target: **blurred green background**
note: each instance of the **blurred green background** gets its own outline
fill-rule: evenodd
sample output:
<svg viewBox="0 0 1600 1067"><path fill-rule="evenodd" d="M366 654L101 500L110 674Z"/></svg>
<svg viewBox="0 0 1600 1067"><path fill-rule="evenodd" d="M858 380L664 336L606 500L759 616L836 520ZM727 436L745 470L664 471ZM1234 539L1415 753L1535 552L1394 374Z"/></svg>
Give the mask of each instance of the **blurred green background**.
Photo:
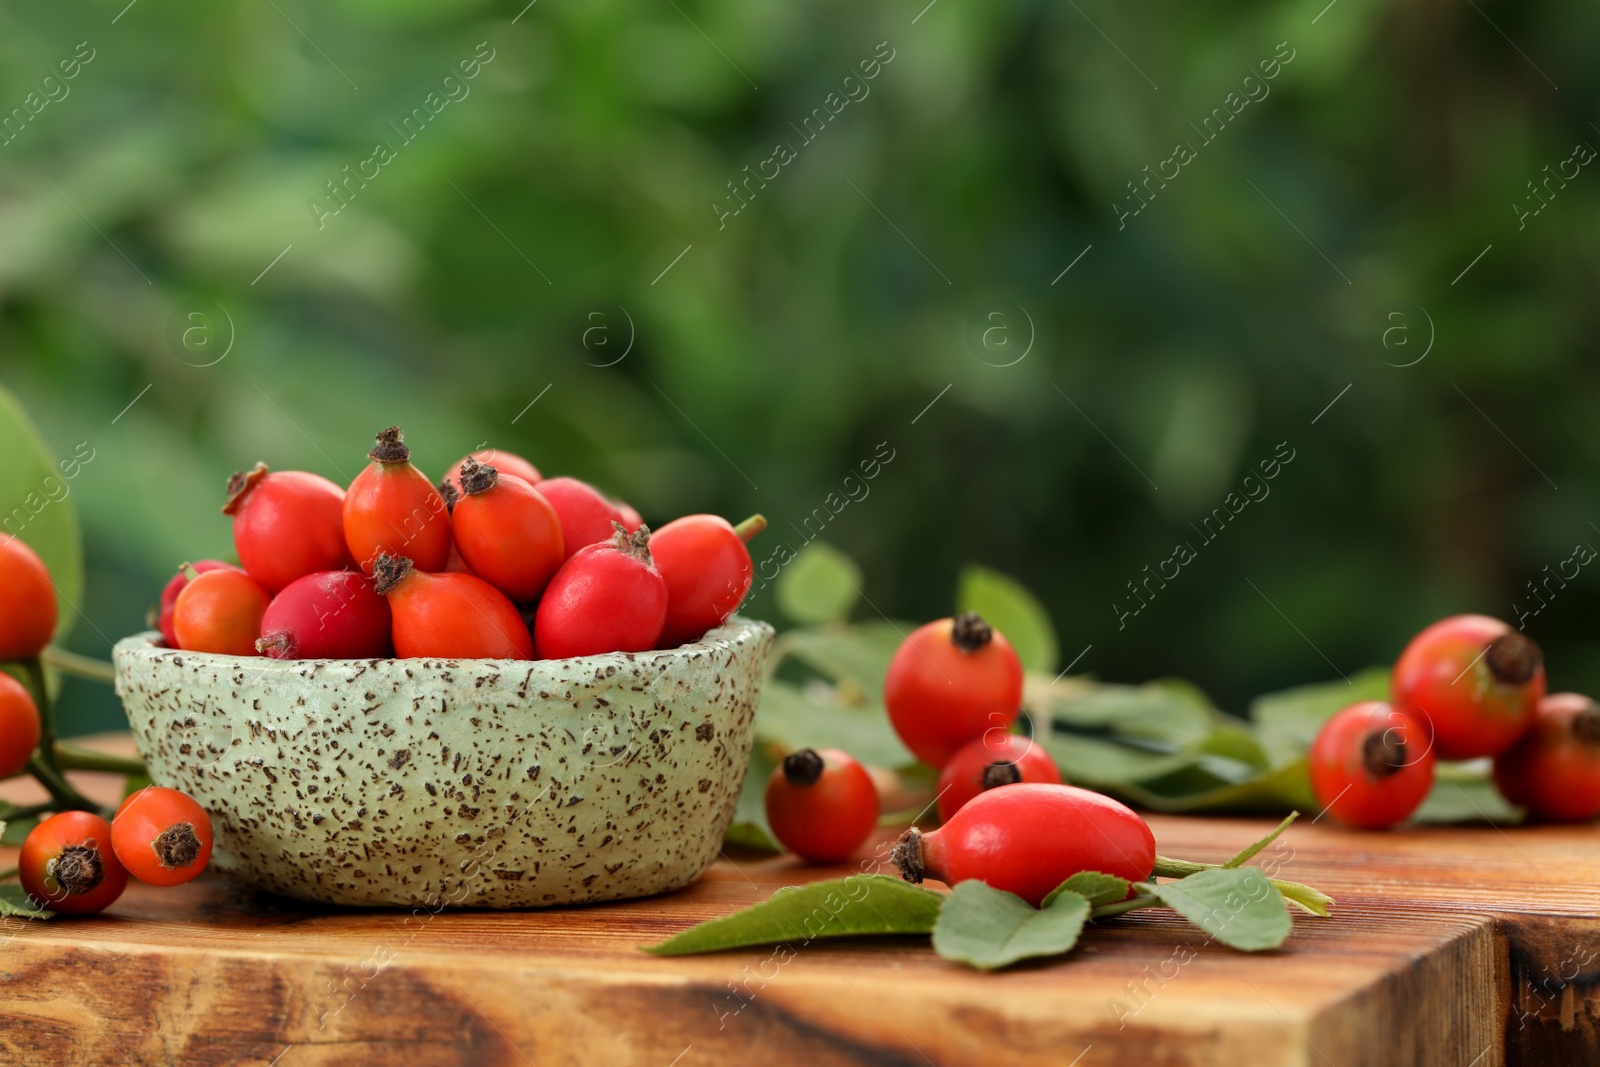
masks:
<svg viewBox="0 0 1600 1067"><path fill-rule="evenodd" d="M712 0L469 3L277 0L195 7L112 1L0 6L0 364L54 452L94 451L71 487L89 564L71 647L97 656L135 629L178 561L232 553L220 505L227 473L259 460L349 480L378 429L397 421L430 474L486 441L627 497L654 523L694 510L769 516L758 559L826 524L821 536L862 565L865 617L928 618L949 612L960 565L975 561L1016 577L1039 594L1060 634L1060 664L1116 681L1184 675L1237 711L1252 693L1390 661L1410 633L1439 614L1472 609L1505 617L1583 541L1599 545L1595 268L1600 176L1571 160L1580 141L1599 146L1593 54L1600 9L1571 2L1163 4L899 2L883 5ZM1551 658L1553 687L1600 690L1594 576L1583 570L1524 620ZM1295 460L1208 545L1196 526L1286 440ZM1112 605L1181 541L1198 555L1124 627ZM119 710L106 690L70 682L67 733L115 725ZM1129 183L1159 169L1182 141L1196 153L1135 217ZM847 477L881 445L894 456L846 507ZM766 168L739 214L728 183ZM324 185L366 168L340 209ZM769 587L750 611L782 622Z"/></svg>

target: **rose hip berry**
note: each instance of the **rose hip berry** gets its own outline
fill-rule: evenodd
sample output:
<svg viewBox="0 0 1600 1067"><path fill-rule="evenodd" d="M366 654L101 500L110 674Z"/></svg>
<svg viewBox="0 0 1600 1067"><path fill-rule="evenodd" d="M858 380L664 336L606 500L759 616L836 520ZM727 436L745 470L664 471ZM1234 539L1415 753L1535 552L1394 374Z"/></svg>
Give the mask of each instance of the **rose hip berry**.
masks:
<svg viewBox="0 0 1600 1067"><path fill-rule="evenodd" d="M945 766L938 781L937 804L941 822L948 822L969 800L990 789L1023 782L1061 784L1062 778L1054 759L1041 747L1027 737L991 731L958 750Z"/></svg>
<svg viewBox="0 0 1600 1067"><path fill-rule="evenodd" d="M179 568L164 588L161 596L159 608L152 611L153 619L146 618L159 629L168 648L180 648L173 627L173 618L177 597L189 580L188 569L201 574L214 570L226 570L241 571L237 566L216 560L202 560Z"/></svg>
<svg viewBox="0 0 1600 1067"><path fill-rule="evenodd" d="M1397 660L1392 674L1391 695L1397 703L1424 716L1431 723L1438 759L1455 760L1497 755L1513 743L1533 719L1536 706L1547 690L1541 650L1532 640L1499 620L1479 615L1460 615L1434 623L1415 636Z"/></svg>
<svg viewBox="0 0 1600 1067"><path fill-rule="evenodd" d="M592 485L572 477L556 477L541 481L538 486L540 492L556 510L560 518L565 552L569 558L585 546L610 541L613 531L613 523L622 521L623 515L616 505ZM629 528L624 524L630 533L638 527Z"/></svg>
<svg viewBox="0 0 1600 1067"><path fill-rule="evenodd" d="M235 548L244 570L274 595L304 574L341 569L352 565L345 540L342 514L345 494L337 485L315 474L299 471L270 472L266 464L258 462L252 471L237 473L230 478L223 513L232 516Z"/></svg>
<svg viewBox="0 0 1600 1067"><path fill-rule="evenodd" d="M0 535L0 660L26 660L38 655L51 641L57 622L57 603L54 588L46 566L32 548L14 535Z"/></svg>
<svg viewBox="0 0 1600 1067"><path fill-rule="evenodd" d="M1582 822L1600 815L1600 709L1591 698L1573 692L1548 695L1538 705L1533 723L1524 736L1494 760L1494 779L1502 795L1512 803L1525 808L1538 817L1556 822Z"/></svg>
<svg viewBox="0 0 1600 1067"><path fill-rule="evenodd" d="M0 672L0 779L20 773L27 765L39 743L41 732L41 720L35 701L27 689L11 675Z"/></svg>
<svg viewBox="0 0 1600 1067"><path fill-rule="evenodd" d="M20 883L37 905L65 914L88 914L100 911L116 900L126 887L128 874L113 851L110 823L96 814L71 810L50 816L33 828L22 845L18 861Z"/></svg>
<svg viewBox="0 0 1600 1067"><path fill-rule="evenodd" d="M667 615L668 587L652 561L648 526L630 535L618 522L611 542L589 545L570 557L551 581L537 609L533 633L540 658L563 658L614 652L638 652L656 648Z"/></svg>
<svg viewBox="0 0 1600 1067"><path fill-rule="evenodd" d="M245 572L229 569L189 575L190 580L179 593L174 605L173 627L178 647L184 650L238 656L256 656L256 642L261 632L262 619L271 599L266 590Z"/></svg>
<svg viewBox="0 0 1600 1067"><path fill-rule="evenodd" d="M839 863L851 856L870 836L877 823L880 808L876 790L866 770L850 755L837 749L806 749L789 755L771 774L765 790L765 811L774 834L784 847L812 863Z"/></svg>
<svg viewBox="0 0 1600 1067"><path fill-rule="evenodd" d="M517 477L501 478L496 468L467 457L461 468L462 495L450 513L455 544L467 568L519 603L530 603L539 597L565 559L560 519L555 509L536 488Z"/></svg>
<svg viewBox="0 0 1600 1067"><path fill-rule="evenodd" d="M462 492L461 469L469 459L484 464L492 466L502 475L521 479L531 486L543 481L541 473L532 463L520 456L504 450L484 449L472 453L453 465L445 481L455 489L458 495Z"/></svg>
<svg viewBox="0 0 1600 1067"><path fill-rule="evenodd" d="M1426 722L1392 703L1365 700L1342 709L1324 723L1308 752L1308 769L1314 793L1327 812L1346 825L1368 829L1385 828L1406 820L1428 795L1434 778L1435 758Z"/></svg>
<svg viewBox="0 0 1600 1067"><path fill-rule="evenodd" d="M179 790L151 786L139 790L127 797L117 810L111 824L111 843L117 859L128 872L141 881L155 886L170 887L189 881L205 870L213 848L213 833L209 816L197 802Z"/></svg>
<svg viewBox="0 0 1600 1067"><path fill-rule="evenodd" d="M354 659L387 658L392 654L391 613L387 600L376 592L370 579L355 571L343 570L307 575L290 584L270 602L261 621L261 636L254 645L259 653L275 659Z"/></svg>
<svg viewBox="0 0 1600 1067"><path fill-rule="evenodd" d="M672 648L697 639L724 622L735 611L746 595L753 580L753 566L744 542L767 525L765 518L757 514L735 527L719 516L699 513L673 520L651 534L650 550L668 589L668 612L659 647Z"/></svg>
<svg viewBox="0 0 1600 1067"><path fill-rule="evenodd" d="M392 616L392 635L395 654L402 658L428 657L450 659L532 659L533 642L523 618L511 601L486 581L469 574L415 571L409 559L380 554L375 565L375 589L388 598Z"/></svg>
<svg viewBox="0 0 1600 1067"><path fill-rule="evenodd" d="M903 877L915 883L931 877L952 885L972 878L1016 895L1036 906L1065 880L1080 871L1097 871L1134 882L1147 880L1155 863L1155 842L1150 828L1130 809L1109 797L1069 785L1021 783L988 790L973 798L940 828L926 833L912 827L900 840L891 854Z"/></svg>
<svg viewBox="0 0 1600 1067"><path fill-rule="evenodd" d="M450 516L440 491L412 464L399 427L391 427L378 434L375 446L369 453L370 465L354 480L346 494L343 509L343 531L350 554L369 576L380 553L409 559L418 571L441 572L448 562L451 546Z"/></svg>
<svg viewBox="0 0 1600 1067"><path fill-rule="evenodd" d="M941 768L958 749L992 729L1008 729L1021 709L1023 669L1008 640L972 612L928 623L911 633L893 655L885 681L884 699L892 725L906 746L924 763Z"/></svg>

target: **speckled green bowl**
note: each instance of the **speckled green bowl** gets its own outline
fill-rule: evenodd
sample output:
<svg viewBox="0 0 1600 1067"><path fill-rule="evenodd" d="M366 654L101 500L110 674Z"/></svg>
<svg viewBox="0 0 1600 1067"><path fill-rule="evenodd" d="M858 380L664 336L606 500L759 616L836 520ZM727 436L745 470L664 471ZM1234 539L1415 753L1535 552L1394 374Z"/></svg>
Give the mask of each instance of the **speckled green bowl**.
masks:
<svg viewBox="0 0 1600 1067"><path fill-rule="evenodd" d="M340 905L519 908L641 897L686 886L709 866L731 821L750 753L756 703L772 630L767 624L735 618L696 643L665 651L542 661L460 660L291 661L200 654L163 648L154 632L124 639L114 649L119 694L154 782L185 790L211 812L217 836L212 865L254 886L303 900Z"/></svg>

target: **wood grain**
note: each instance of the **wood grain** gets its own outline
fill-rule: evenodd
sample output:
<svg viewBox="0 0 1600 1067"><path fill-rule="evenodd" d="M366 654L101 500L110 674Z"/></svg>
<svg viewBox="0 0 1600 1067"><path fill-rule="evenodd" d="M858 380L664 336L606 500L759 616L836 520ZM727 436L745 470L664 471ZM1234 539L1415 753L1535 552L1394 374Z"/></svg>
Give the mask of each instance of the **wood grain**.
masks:
<svg viewBox="0 0 1600 1067"><path fill-rule="evenodd" d="M1148 911L1091 928L1071 957L984 976L940 959L918 939L847 939L673 960L646 956L637 947L764 898L779 886L849 873L777 858L719 863L693 888L651 900L530 912L334 911L246 893L212 877L172 891L136 886L100 918L0 924L0 1063L69 1064L614 1064L1015 1064L1164 1067L1569 1064L1600 1063L1600 857L1594 828L1446 829L1363 835L1323 823L1296 826L1258 861L1338 899L1332 920L1300 919L1282 951L1250 956L1218 946L1168 912ZM1265 832L1269 821L1152 817L1161 852L1216 862Z"/></svg>

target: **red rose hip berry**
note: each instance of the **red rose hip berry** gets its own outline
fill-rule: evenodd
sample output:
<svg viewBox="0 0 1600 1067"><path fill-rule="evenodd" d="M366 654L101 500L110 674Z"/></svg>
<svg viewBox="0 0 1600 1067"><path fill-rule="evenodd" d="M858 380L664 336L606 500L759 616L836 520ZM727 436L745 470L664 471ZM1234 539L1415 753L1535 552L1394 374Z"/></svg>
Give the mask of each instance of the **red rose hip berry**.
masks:
<svg viewBox="0 0 1600 1067"><path fill-rule="evenodd" d="M228 499L221 511L232 517L235 548L244 570L274 595L304 574L341 569L351 564L344 536L343 520L344 492L335 484L315 474L299 471L270 472L265 463L258 463L251 471L233 474L228 483Z"/></svg>
<svg viewBox="0 0 1600 1067"><path fill-rule="evenodd" d="M765 791L765 806L768 822L779 842L786 848L812 863L838 863L848 858L870 837L879 816L878 794L868 773L850 754L834 749L806 749L790 754L771 774Z"/></svg>
<svg viewBox="0 0 1600 1067"><path fill-rule="evenodd" d="M1020 710L1023 682L1022 664L1007 640L975 613L929 622L911 633L893 655L885 681L884 698L891 723L904 744L923 762L940 769L958 749L990 730L1010 728Z"/></svg>
<svg viewBox="0 0 1600 1067"><path fill-rule="evenodd" d="M375 565L375 590L387 597L392 615L392 636L395 653L399 658L490 659L532 659L533 645L527 626L515 605L490 584L474 575L450 572L432 573L415 570L409 560L380 554Z"/></svg>
<svg viewBox="0 0 1600 1067"><path fill-rule="evenodd" d="M1559 822L1582 822L1600 815L1600 709L1591 698L1574 692L1548 695L1538 705L1532 726L1522 737L1494 761L1494 779L1502 795L1513 804L1524 807L1539 818Z"/></svg>
<svg viewBox="0 0 1600 1067"><path fill-rule="evenodd" d="M247 573L229 568L193 574L179 593L174 605L173 626L178 648L189 651L239 656L256 656L256 642L260 635L262 620L271 598L265 589Z"/></svg>
<svg viewBox="0 0 1600 1067"><path fill-rule="evenodd" d="M71 811L50 816L34 827L23 843L18 860L20 882L32 900L40 906L63 914L90 914L104 909L116 900L127 886L128 873L115 855L111 839L111 827L104 818L87 812Z"/></svg>
<svg viewBox="0 0 1600 1067"><path fill-rule="evenodd" d="M946 764L938 781L937 804L941 822L948 822L969 800L990 789L1023 782L1061 784L1062 778L1054 759L1030 738L993 731L965 745Z"/></svg>
<svg viewBox="0 0 1600 1067"><path fill-rule="evenodd" d="M370 576L379 554L407 558L418 571L444 571L449 559L452 544L449 512L442 494L410 461L410 453L397 426L378 433L375 446L369 453L370 464L352 483L344 498L343 531L351 557Z"/></svg>
<svg viewBox="0 0 1600 1067"><path fill-rule="evenodd" d="M356 659L387 658L392 654L391 613L387 600L376 592L372 580L355 571L345 570L308 575L296 580L274 598L264 613L256 651L276 659Z"/></svg>
<svg viewBox="0 0 1600 1067"><path fill-rule="evenodd" d="M1501 621L1481 615L1461 615L1440 620L1421 631L1405 648L1392 670L1391 695L1397 703L1425 717L1431 725L1438 759L1458 760L1497 755L1511 745L1532 721L1537 703L1546 693L1546 679L1539 645Z"/></svg>
<svg viewBox="0 0 1600 1067"><path fill-rule="evenodd" d="M1345 707L1324 723L1308 752L1309 778L1318 801L1337 821L1356 828L1379 829L1402 822L1418 808L1431 789L1436 762L1426 722L1388 702L1366 701Z"/></svg>
<svg viewBox="0 0 1600 1067"><path fill-rule="evenodd" d="M147 615L147 622L157 626L168 648L180 648L173 628L173 617L177 598L189 580L188 570L192 570L199 575L214 570L241 570L231 564L215 560L203 560L180 567L164 588L158 609L152 609L151 617Z"/></svg>
<svg viewBox="0 0 1600 1067"><path fill-rule="evenodd" d="M0 533L0 661L26 660L38 655L50 642L56 626L58 608L54 588L46 566L34 550L14 535Z"/></svg>
<svg viewBox="0 0 1600 1067"><path fill-rule="evenodd" d="M555 659L615 652L638 652L656 648L667 616L668 594L666 583L652 561L648 526L630 534L618 522L610 542L589 545L570 557L551 581L538 606L533 633L540 658Z"/></svg>
<svg viewBox="0 0 1600 1067"><path fill-rule="evenodd" d="M620 509L594 486L575 478L557 477L540 481L538 488L560 516L565 553L569 558L581 549L591 544L609 542L613 533L613 523L622 521L624 517ZM630 533L638 528L624 525Z"/></svg>
<svg viewBox="0 0 1600 1067"><path fill-rule="evenodd" d="M184 792L169 788L150 786L136 791L124 800L115 813L111 826L112 845L118 859L130 874L146 884L168 887L190 881L205 869L213 848L213 833L209 816L201 806Z"/></svg>
<svg viewBox="0 0 1600 1067"><path fill-rule="evenodd" d="M651 534L650 551L668 589L668 616L658 645L669 649L700 638L708 631L722 624L740 606L753 580L753 567L745 542L766 526L765 518L756 514L736 527L718 515L690 515L671 521Z"/></svg>
<svg viewBox="0 0 1600 1067"><path fill-rule="evenodd" d="M41 734L41 719L36 703L27 688L10 675L0 671L0 779L20 773L27 765L39 742Z"/></svg>
<svg viewBox="0 0 1600 1067"><path fill-rule="evenodd" d="M472 573L489 582L519 604L536 601L565 559L560 519L555 509L536 488L519 478L501 478L495 467L467 458L461 468L462 497L456 501L450 515L454 541L462 560Z"/></svg>
<svg viewBox="0 0 1600 1067"><path fill-rule="evenodd" d="M902 837L891 855L904 878L915 883L931 877L951 885L975 879L1016 895L1036 906L1066 879L1081 871L1096 871L1135 882L1147 880L1156 861L1153 832L1134 811L1104 795L1068 785L1022 783L990 789L973 798L939 829L927 832L912 828Z"/></svg>

